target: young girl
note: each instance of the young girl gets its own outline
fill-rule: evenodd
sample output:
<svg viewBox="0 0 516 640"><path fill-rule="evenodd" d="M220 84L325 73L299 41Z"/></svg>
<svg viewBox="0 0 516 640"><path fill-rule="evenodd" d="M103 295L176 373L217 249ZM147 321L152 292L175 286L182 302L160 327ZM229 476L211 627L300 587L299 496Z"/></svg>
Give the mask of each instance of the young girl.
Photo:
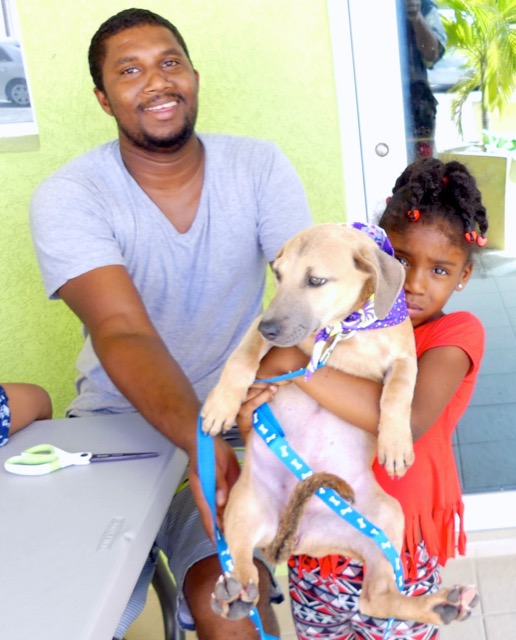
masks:
<svg viewBox="0 0 516 640"><path fill-rule="evenodd" d="M5 383L0 388L0 446L4 446L7 442L10 435L34 421L40 419L48 419L52 417L52 407L49 394L40 386L26 383Z"/></svg>
<svg viewBox="0 0 516 640"><path fill-rule="evenodd" d="M392 480L376 461L374 467L375 475L383 488L400 502L405 516L405 537L402 555L405 565L405 594L420 595L437 590L440 580L438 567L455 555L456 541L459 553L465 554L465 535L462 522L463 501L452 449L452 434L471 397L484 349L484 332L479 320L467 312L444 314L443 308L453 292L463 290L471 276L473 253L486 244L487 218L476 183L466 167L457 162L444 163L427 157L408 166L397 180L379 224L386 231L398 259L406 269L405 292L409 314L414 328L418 361L418 375L412 407L411 422L415 451L415 462L402 479ZM298 556L289 560L290 593L296 632L301 640L316 638L336 640L379 640L384 637L388 621L369 618L357 612L363 574L363 566L354 559L332 556L320 559ZM329 365L316 372L308 383L302 376L292 380L324 407L346 420L373 433L377 432L381 385L334 370ZM265 378L306 366L306 356L296 348L272 350L263 362L258 376ZM438 639L438 628L416 623L395 621L388 637L421 640ZM270 398L276 387L270 386L248 401L242 408L238 425L245 431L250 410ZM457 620L468 616L468 605L458 608Z"/></svg>

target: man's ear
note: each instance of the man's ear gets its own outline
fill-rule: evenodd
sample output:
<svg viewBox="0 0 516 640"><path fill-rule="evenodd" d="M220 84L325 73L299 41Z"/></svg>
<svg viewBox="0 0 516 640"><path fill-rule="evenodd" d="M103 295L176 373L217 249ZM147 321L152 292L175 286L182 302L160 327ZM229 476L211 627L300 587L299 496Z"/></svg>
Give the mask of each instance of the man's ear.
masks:
<svg viewBox="0 0 516 640"><path fill-rule="evenodd" d="M110 106L109 101L105 93L96 87L94 89L94 93L96 97L98 102L102 108L108 115L112 116L113 114Z"/></svg>
<svg viewBox="0 0 516 640"><path fill-rule="evenodd" d="M465 266L460 276L459 281L455 289L457 290L461 290L464 288L471 277L473 272L473 262L469 261Z"/></svg>

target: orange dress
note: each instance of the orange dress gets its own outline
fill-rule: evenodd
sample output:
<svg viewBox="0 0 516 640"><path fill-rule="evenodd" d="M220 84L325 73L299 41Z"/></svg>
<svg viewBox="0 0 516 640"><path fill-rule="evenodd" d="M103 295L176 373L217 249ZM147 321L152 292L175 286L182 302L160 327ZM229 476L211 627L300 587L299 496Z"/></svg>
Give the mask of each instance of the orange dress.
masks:
<svg viewBox="0 0 516 640"><path fill-rule="evenodd" d="M461 488L452 447L452 436L458 422L469 404L474 388L484 350L485 335L483 327L479 320L470 313L462 311L448 314L434 321L415 328L416 351L418 360L428 349L445 346L456 346L462 348L471 359L471 366L455 394L432 427L415 444L415 462L402 479L393 480L376 461L373 468L377 479L385 491L400 501L405 517L405 534L402 558L406 557L405 551L409 552L408 564L405 568L408 577L415 578L417 574L417 547L421 534L429 554L438 558L439 564L444 565L448 558L454 557L456 549L462 556L465 552L466 538L463 525L463 504Z"/></svg>

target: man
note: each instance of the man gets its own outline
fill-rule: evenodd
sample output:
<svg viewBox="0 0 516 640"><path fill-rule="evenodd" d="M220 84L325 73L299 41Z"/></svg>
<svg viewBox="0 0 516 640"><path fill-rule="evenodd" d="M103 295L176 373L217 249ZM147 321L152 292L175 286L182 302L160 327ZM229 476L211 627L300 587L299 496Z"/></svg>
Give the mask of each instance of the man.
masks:
<svg viewBox="0 0 516 640"><path fill-rule="evenodd" d="M260 309L266 265L286 239L312 222L300 180L283 154L273 144L244 138L195 134L199 75L193 67L184 40L175 27L164 18L146 10L128 9L108 19L93 37L88 54L97 102L117 123L118 141L110 142L65 165L36 189L31 206L31 230L48 296L63 299L84 323L86 339L78 360L77 396L67 411L71 416L137 411L187 453L190 459L190 486L201 515L192 516L195 507L189 488L177 495L159 537L181 591L180 616L184 624L189 609L200 640L253 639L257 637L251 621L227 622L211 611L209 598L220 571L215 549L199 522L212 535L213 529L208 508L202 496L196 470L196 423L201 403L216 381L224 362ZM239 469L231 445L218 437L216 444L218 506L222 509ZM267 632L279 633L266 590L260 611ZM261 580L271 588L271 576L260 561ZM124 622L116 632L121 638L127 626Z"/></svg>
<svg viewBox="0 0 516 640"><path fill-rule="evenodd" d="M432 0L405 0L406 32L407 55L409 78L410 119L409 138L409 153L411 161L419 157L430 157L435 156L434 141L437 106L438 102L434 96L428 83L427 68L431 68L444 55L446 43L446 35L437 9Z"/></svg>

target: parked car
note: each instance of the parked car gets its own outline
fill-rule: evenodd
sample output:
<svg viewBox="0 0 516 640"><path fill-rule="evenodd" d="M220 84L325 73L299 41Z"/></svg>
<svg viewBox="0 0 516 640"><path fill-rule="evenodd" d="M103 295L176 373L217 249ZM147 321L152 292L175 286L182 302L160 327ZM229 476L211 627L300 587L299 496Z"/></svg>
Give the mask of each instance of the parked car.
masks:
<svg viewBox="0 0 516 640"><path fill-rule="evenodd" d="M0 101L7 101L16 105L25 107L30 106L30 100L20 46L16 41L12 40L0 41Z"/></svg>

